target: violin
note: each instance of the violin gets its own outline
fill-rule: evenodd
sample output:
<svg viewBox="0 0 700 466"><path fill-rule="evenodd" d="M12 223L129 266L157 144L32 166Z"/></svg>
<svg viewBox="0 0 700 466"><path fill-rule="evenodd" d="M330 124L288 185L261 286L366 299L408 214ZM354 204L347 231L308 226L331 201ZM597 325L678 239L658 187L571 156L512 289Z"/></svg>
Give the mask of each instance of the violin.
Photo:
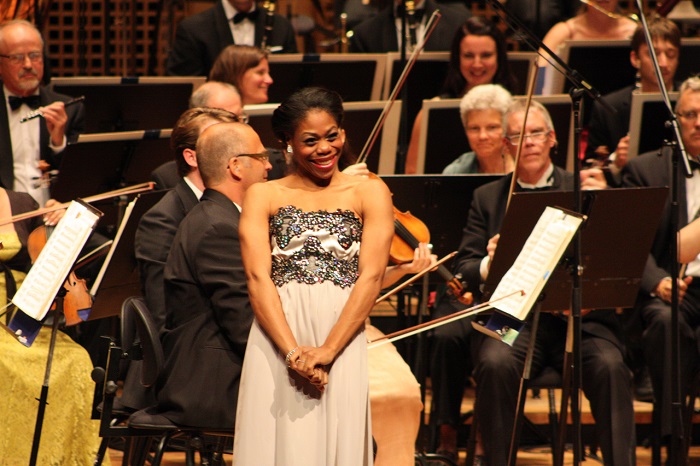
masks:
<svg viewBox="0 0 700 466"><path fill-rule="evenodd" d="M92 304L92 298L88 291L86 281L77 277L73 269L63 285L67 292L63 301L63 310L67 326L76 325L84 320L79 316L79 311L90 311ZM27 249L33 265L46 243L54 227L39 226L29 234L27 242ZM55 310L55 302L51 309Z"/></svg>

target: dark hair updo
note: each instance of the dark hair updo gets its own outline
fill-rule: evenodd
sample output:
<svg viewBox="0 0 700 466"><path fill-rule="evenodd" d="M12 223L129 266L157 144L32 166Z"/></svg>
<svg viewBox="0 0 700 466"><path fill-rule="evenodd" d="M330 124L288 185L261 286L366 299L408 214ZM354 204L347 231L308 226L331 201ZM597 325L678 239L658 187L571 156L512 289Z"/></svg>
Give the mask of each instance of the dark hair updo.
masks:
<svg viewBox="0 0 700 466"><path fill-rule="evenodd" d="M275 135L283 144L287 144L294 134L301 121L305 119L309 112L316 110L324 111L331 115L337 123L338 127L342 127L344 118L343 100L337 92L323 88L317 87L307 87L299 90L295 92L284 101L280 105L273 113L271 122L273 131Z"/></svg>

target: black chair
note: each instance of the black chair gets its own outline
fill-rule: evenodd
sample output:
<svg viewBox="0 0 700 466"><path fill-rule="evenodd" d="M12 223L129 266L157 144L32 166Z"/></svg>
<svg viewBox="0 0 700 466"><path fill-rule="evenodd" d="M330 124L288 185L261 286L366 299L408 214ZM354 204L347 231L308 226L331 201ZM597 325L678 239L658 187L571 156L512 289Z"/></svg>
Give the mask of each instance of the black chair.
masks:
<svg viewBox="0 0 700 466"><path fill-rule="evenodd" d="M194 428L176 425L161 416L150 416L146 409L127 415L114 411L121 363L125 360L137 360L141 362L141 384L146 388L154 386L163 368L164 356L157 330L144 299L140 297L130 297L125 300L122 307L122 344L125 350L111 342L106 371L99 371L95 377L103 386L103 406L100 425L100 436L107 440L113 437L122 437L126 439L122 465L142 465L147 461L153 466L160 466L165 450L170 447L186 451L186 464L194 466L195 452L199 452L201 465L213 465L222 464L223 451L228 446L233 435L233 428L227 430ZM94 464L100 465L105 453L107 444L104 440Z"/></svg>

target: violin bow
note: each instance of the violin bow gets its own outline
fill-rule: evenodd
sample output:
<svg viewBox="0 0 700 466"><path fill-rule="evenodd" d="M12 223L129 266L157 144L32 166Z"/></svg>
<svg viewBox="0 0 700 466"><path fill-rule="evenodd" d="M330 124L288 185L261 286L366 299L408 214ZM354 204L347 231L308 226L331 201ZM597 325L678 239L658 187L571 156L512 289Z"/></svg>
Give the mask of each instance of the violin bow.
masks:
<svg viewBox="0 0 700 466"><path fill-rule="evenodd" d="M437 319L410 327L381 337L368 342L368 349L373 348L421 333L446 324L480 313L493 307L492 303L509 298L517 294L524 295L524 290L516 290L499 298L489 301L480 304Z"/></svg>
<svg viewBox="0 0 700 466"><path fill-rule="evenodd" d="M96 202L123 195L130 195L153 190L155 183L151 182L147 182L132 186L83 198L82 201L89 203ZM70 204L70 202L65 202L52 207L42 208L21 214L15 215L5 220L0 221L0 226L53 212L59 210L66 209Z"/></svg>
<svg viewBox="0 0 700 466"><path fill-rule="evenodd" d="M390 95L388 100L368 138L358 158L356 163L364 163L366 160L378 136L379 132L383 126L396 99L419 55L423 49L427 41L437 25L442 15L437 9L431 16L426 26L426 30L423 40L414 50L406 64Z"/></svg>
<svg viewBox="0 0 700 466"><path fill-rule="evenodd" d="M456 255L458 251L453 251L435 263L430 265L417 273L413 276L385 294L375 300L375 305L380 303L404 288L435 268L442 264Z"/></svg>
<svg viewBox="0 0 700 466"><path fill-rule="evenodd" d="M519 142L514 163L513 175L512 177L508 195L506 207L507 212L517 180L518 166L522 148L524 143L524 136L526 129L526 125L530 107L536 84L539 67L536 60L533 60L532 65L534 68L533 76L530 82L527 96L526 107L524 111L523 121L520 133Z"/></svg>

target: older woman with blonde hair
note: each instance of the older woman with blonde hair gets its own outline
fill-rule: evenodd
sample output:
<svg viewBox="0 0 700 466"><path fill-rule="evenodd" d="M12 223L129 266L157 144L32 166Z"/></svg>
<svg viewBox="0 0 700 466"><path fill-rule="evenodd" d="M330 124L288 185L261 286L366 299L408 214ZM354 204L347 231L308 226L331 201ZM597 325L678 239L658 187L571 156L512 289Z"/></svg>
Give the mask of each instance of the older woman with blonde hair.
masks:
<svg viewBox="0 0 700 466"><path fill-rule="evenodd" d="M465 132L468 139L471 150L461 155L451 163L443 170L443 174L508 173L513 170L513 159L505 149L504 140L503 117L512 102L512 95L500 85L484 84L475 87L464 96L460 103L460 114Z"/></svg>

